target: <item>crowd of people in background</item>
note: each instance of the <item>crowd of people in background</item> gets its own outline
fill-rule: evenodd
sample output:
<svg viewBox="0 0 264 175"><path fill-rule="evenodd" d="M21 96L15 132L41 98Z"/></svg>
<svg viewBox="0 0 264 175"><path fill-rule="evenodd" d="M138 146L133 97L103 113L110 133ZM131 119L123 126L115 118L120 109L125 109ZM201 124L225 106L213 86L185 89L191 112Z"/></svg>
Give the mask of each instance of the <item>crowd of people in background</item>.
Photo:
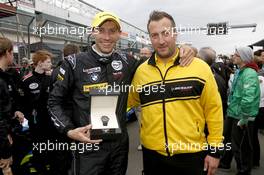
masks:
<svg viewBox="0 0 264 175"><path fill-rule="evenodd" d="M234 56L233 54L229 60L220 58L217 59L215 51L209 47L199 49L198 57L206 61L211 67L215 77L222 100L223 110L225 118L224 127L224 144L232 143L232 150L225 150L220 163L219 168L226 169L230 169L233 157L235 158L237 165L238 172L241 174L250 174L252 168L258 168L260 165L260 147L258 137L258 130L262 128L263 130L263 116L264 114L262 110L263 102L263 77L262 70L264 50L259 50L253 53L253 50L249 47L236 48Z"/></svg>
<svg viewBox="0 0 264 175"><path fill-rule="evenodd" d="M138 58L133 57L133 53L124 58L114 47L120 36L121 26L118 18L110 14L103 12L105 16L95 16L92 27L100 27L99 34L95 35L95 44L84 53L80 52L78 45L68 43L64 48L64 58L56 65L52 65L53 54L45 50L37 50L30 59L23 58L19 69L13 65L13 49L12 42L6 38L0 38L0 168L4 174L12 170L14 175L27 175L34 172L43 175L65 175L75 172L76 167L81 174L93 174L100 173L125 174L128 160L128 137L125 125L126 102L129 101L128 105L135 108L139 123L141 135L141 141L138 149L143 151L144 171L145 175L165 172L169 175L172 170L182 173L188 172L197 174L205 169L214 175L217 168L230 169L233 157L236 161L238 175L250 175L252 168L260 167L260 146L258 136L259 130L264 128L264 50L253 51L250 47L240 47L235 49L233 55L228 56L217 54L213 47L203 47L199 49L186 46L180 49L176 46L176 36L167 36L161 27L171 27L175 25L174 20L167 13L154 11L148 22L148 28L153 48L142 48ZM169 107L165 108L165 98L160 94L151 94L149 98L144 94L129 94L122 94L118 103L120 109L117 114L121 120L122 137L114 142L104 142L90 139L89 131L92 127L87 119L89 105L87 93L83 86L85 82L89 85L104 82L111 84L120 83L138 85L153 84L161 78L165 85L170 86L184 83L188 86L193 85L198 89L196 94L191 94L187 91L182 91L180 95L172 91L166 95L166 99L171 95L175 95ZM199 140L191 136L193 142L207 140L208 144L215 143L232 144L231 149L226 149L222 152L213 153L189 151L179 152L180 157L167 148L163 150L162 140L176 141L172 133L177 132L184 141L184 129L188 130L189 124L197 125L200 136ZM58 151L59 150L41 152L33 149L34 143L46 143L47 141L66 143L76 142L93 143L100 143L102 150L95 152L88 152L84 154L72 153L68 150ZM156 126L163 121L164 113L167 113L169 129L163 134L164 126ZM171 113L184 115L186 121L173 118ZM187 126L181 130L174 126L173 122L182 122L181 127ZM106 35L112 43L108 45L103 43ZM179 67L181 60L189 60L188 64ZM116 68L110 64L114 60L121 67ZM196 120L192 122L189 116L195 116ZM169 51L162 47L168 43ZM194 100L198 95L199 101ZM153 142L160 141L160 145ZM172 159L167 159L168 154ZM186 98L183 103L182 98ZM187 157L185 153L190 153ZM105 75L100 77L101 73Z"/></svg>

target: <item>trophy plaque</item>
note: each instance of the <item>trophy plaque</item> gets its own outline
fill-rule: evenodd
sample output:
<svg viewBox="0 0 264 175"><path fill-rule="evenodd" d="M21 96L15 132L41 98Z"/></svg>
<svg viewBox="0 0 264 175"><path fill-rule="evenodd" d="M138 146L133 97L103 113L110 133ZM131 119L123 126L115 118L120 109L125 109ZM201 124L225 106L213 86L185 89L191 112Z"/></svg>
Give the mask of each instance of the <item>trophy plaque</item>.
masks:
<svg viewBox="0 0 264 175"><path fill-rule="evenodd" d="M90 92L90 101L90 121L92 125L91 135L91 139L101 139L106 140L118 138L118 137L121 133L121 130L119 126L119 121L117 116L116 113L117 104L118 100L119 92L110 91L106 89L91 89Z"/></svg>

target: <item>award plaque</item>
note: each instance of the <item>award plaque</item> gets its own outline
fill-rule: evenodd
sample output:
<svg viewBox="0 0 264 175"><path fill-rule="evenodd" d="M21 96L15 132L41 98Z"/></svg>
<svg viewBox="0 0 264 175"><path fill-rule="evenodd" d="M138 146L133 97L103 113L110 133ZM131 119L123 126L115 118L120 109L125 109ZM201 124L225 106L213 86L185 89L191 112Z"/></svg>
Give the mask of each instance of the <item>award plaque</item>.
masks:
<svg viewBox="0 0 264 175"><path fill-rule="evenodd" d="M90 121L92 125L91 135L91 139L101 139L105 140L117 138L121 133L121 130L119 126L119 121L117 116L116 113L117 104L118 100L119 92L115 92L104 89L91 89L90 92L90 101L91 99L90 108Z"/></svg>

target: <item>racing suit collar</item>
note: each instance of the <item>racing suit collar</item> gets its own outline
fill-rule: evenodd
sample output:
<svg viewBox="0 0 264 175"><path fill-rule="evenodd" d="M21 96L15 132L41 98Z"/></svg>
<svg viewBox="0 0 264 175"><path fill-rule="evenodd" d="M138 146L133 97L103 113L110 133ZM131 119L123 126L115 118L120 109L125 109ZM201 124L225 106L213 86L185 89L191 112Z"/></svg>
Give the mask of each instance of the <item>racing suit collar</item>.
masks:
<svg viewBox="0 0 264 175"><path fill-rule="evenodd" d="M96 46L94 45L90 48L91 50L91 52L93 56L96 60L102 64L107 64L111 62L112 60L112 56L114 51L111 52L111 54L106 54L108 55L100 53L94 48Z"/></svg>
<svg viewBox="0 0 264 175"><path fill-rule="evenodd" d="M45 72L41 73L39 73L34 70L32 73L34 75L38 77L40 77L45 76Z"/></svg>
<svg viewBox="0 0 264 175"><path fill-rule="evenodd" d="M96 50L95 46L96 48L96 44L95 44L93 45L92 46L92 50L97 54L102 57L110 57L114 51L113 49L112 52L108 54L105 54L97 50Z"/></svg>

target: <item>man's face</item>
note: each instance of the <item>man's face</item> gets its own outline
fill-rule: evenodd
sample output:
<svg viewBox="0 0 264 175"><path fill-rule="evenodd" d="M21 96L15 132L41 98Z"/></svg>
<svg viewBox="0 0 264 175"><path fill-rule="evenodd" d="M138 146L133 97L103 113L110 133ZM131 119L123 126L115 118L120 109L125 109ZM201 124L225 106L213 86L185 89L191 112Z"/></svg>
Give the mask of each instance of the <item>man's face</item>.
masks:
<svg viewBox="0 0 264 175"><path fill-rule="evenodd" d="M140 51L140 58L150 58L151 56L151 51L146 48L142 48Z"/></svg>
<svg viewBox="0 0 264 175"><path fill-rule="evenodd" d="M177 34L173 33L171 21L167 18L162 18L161 20L157 21L151 21L149 24L149 33L151 42L154 49L160 58L167 58L173 55L175 51L176 47L176 35Z"/></svg>
<svg viewBox="0 0 264 175"><path fill-rule="evenodd" d="M45 61L39 63L41 68L42 68L42 70L46 71L50 71L51 69L52 64L51 59L49 56Z"/></svg>
<svg viewBox="0 0 264 175"><path fill-rule="evenodd" d="M106 21L98 28L98 32L92 34L95 38L96 46L99 51L106 54L111 53L120 37L120 33L121 33L116 23L112 21Z"/></svg>
<svg viewBox="0 0 264 175"><path fill-rule="evenodd" d="M236 51L234 55L233 54L233 58L232 61L233 59L233 64L239 65L243 62L240 56Z"/></svg>
<svg viewBox="0 0 264 175"><path fill-rule="evenodd" d="M7 59L8 65L11 65L13 62L13 57L14 59L13 54L13 50L9 51L11 52L7 52Z"/></svg>
<svg viewBox="0 0 264 175"><path fill-rule="evenodd" d="M262 52L261 53L260 58L263 64L264 62L264 51Z"/></svg>

